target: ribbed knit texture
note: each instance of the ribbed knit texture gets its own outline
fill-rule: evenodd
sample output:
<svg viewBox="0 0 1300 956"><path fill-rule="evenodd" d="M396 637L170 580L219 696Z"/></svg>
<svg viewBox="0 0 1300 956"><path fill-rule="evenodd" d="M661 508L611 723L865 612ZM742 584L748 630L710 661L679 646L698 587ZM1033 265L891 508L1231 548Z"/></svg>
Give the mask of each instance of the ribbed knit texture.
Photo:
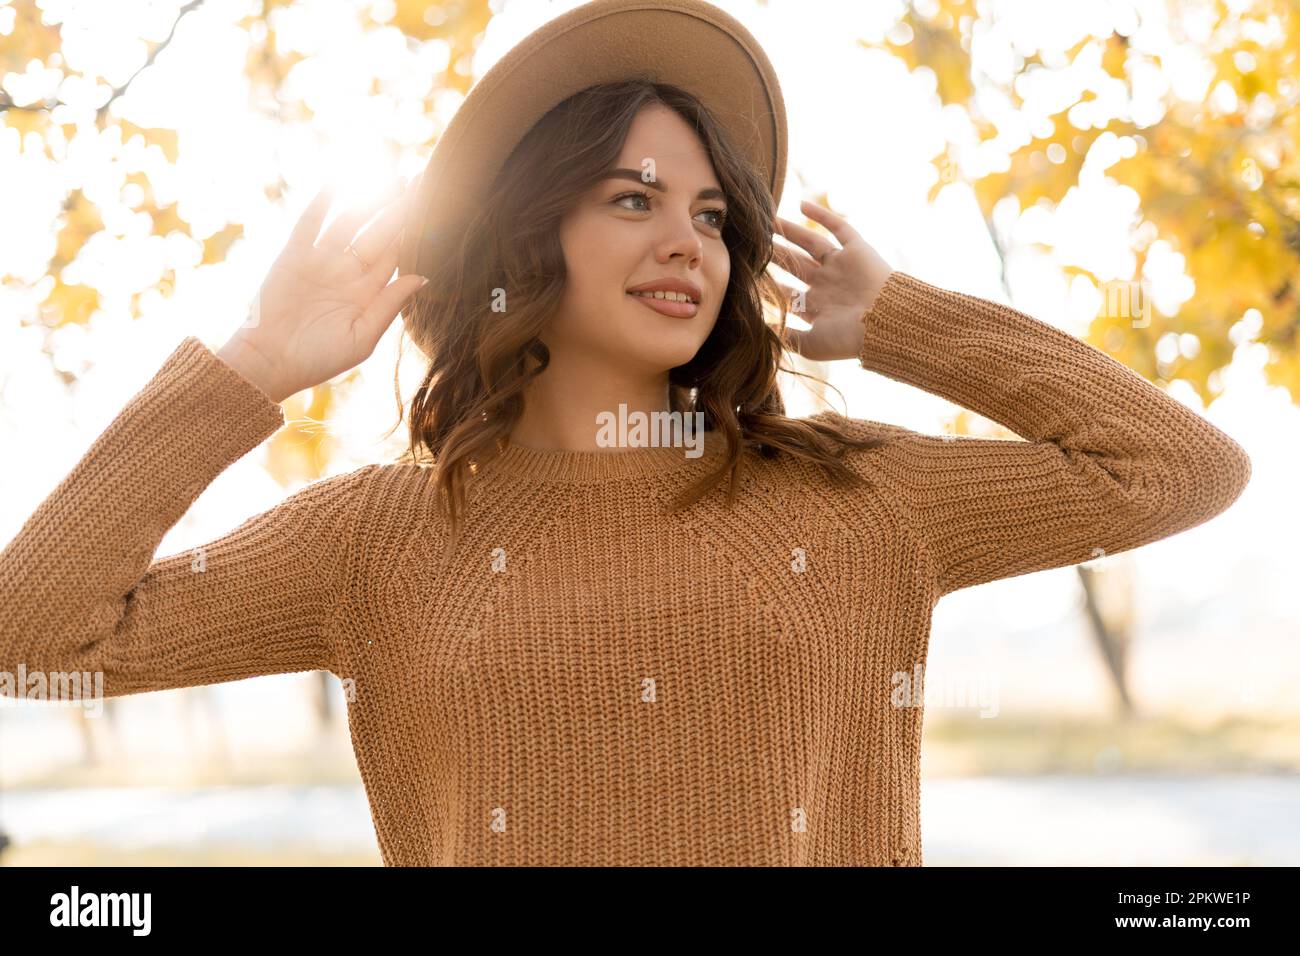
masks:
<svg viewBox="0 0 1300 956"><path fill-rule="evenodd" d="M934 602L955 589L1125 551L1202 523L1231 505L1248 482L1251 462L1239 446L1203 418L1088 344L1014 309L893 272L866 318L861 366L942 396L1008 426L1026 442L943 437L823 412L857 434L887 436L885 448L850 451L846 459L872 486L835 490L815 465L751 456L736 508L725 508L725 483L682 514L661 514L676 492L720 461L721 439L694 460L675 447L551 453L513 445L469 484L468 525L449 559L428 467L375 463L312 484L196 552L150 560L165 533L216 476L283 425L282 410L193 336L185 339L0 553L0 670L102 671L109 696L324 668L344 680L351 736L385 865L654 864L921 865L919 776L922 707L891 704L897 677L925 664Z"/></svg>

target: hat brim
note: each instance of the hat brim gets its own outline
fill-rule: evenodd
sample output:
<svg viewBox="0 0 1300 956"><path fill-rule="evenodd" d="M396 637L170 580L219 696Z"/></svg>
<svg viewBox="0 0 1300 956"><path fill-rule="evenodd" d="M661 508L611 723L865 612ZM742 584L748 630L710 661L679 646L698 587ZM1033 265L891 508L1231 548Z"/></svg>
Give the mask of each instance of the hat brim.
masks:
<svg viewBox="0 0 1300 956"><path fill-rule="evenodd" d="M534 124L554 106L591 85L636 77L677 86L700 99L740 152L752 162L770 185L775 206L779 203L786 166L786 114L774 68L755 38L733 16L702 0L596 0L564 13L535 30L505 54L471 89L437 142L408 213L399 258L399 273L430 274L434 265L450 253L470 218L484 202L501 165Z"/></svg>

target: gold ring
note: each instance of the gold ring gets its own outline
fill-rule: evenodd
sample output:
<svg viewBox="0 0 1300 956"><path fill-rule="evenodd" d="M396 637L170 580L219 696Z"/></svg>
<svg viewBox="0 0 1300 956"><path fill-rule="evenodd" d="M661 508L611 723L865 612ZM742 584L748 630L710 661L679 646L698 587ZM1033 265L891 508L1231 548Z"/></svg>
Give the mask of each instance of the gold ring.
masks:
<svg viewBox="0 0 1300 956"><path fill-rule="evenodd" d="M345 248L361 265L363 269L368 270L370 266L357 252L350 242Z"/></svg>

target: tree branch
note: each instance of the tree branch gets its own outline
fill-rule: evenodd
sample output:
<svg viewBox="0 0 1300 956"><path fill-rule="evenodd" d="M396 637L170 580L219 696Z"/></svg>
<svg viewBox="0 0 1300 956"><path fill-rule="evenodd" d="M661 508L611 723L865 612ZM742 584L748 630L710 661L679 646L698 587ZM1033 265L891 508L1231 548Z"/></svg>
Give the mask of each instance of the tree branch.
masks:
<svg viewBox="0 0 1300 956"><path fill-rule="evenodd" d="M96 112L96 122L102 121L112 103L123 95L135 79L146 69L153 64L157 57L170 43L174 37L179 22L189 13L203 5L206 0L192 0L181 7L167 37L150 52L144 64L138 69L121 85L113 89L108 99ZM49 100L37 105L19 105L14 103L7 93L0 89L0 112L11 110L34 112L50 111L59 106L68 105L59 100Z"/></svg>

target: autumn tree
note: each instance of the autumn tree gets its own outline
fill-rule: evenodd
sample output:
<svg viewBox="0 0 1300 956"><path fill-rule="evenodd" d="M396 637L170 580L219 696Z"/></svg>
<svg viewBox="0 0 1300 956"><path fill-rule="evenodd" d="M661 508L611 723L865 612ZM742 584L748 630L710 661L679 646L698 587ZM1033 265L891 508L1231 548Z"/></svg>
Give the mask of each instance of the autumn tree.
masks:
<svg viewBox="0 0 1300 956"><path fill-rule="evenodd" d="M108 78L86 63L87 44L124 43L119 32L102 41L95 34L100 19L121 20L118 4L85 4L75 12L86 19L70 25L59 18L66 5L17 0L0 6L0 150L17 155L28 169L47 163L65 195L48 228L49 256L29 257L21 271L0 274L11 300L25 303L23 322L50 331L69 324L86 324L101 309L138 318L158 299L171 296L178 281L177 267L165 267L112 301L84 274L97 244L120 240L139 215L148 217L150 241L188 239L195 249L183 268L198 271L219 267L244 235L244 223L237 218L198 227L185 217L186 196L177 193L175 173L194 160L196 149L178 129L156 126L141 117L140 84L175 84L177 97L186 100L195 77L183 71L187 57L214 33L237 31L244 51L242 70L202 80L245 91L250 116L310 128L316 115L310 103L311 84L292 80L311 76L334 50L326 42L312 50L284 39L293 18L304 14L287 0L253 0L230 18L230 6L195 0L152 5L147 13L131 8L140 18L139 35L122 53L131 63L125 76ZM351 19L348 30L332 23L331 34L354 49L379 41L410 61L423 82L419 90L376 75L363 93L417 107L422 116L442 117L441 98L465 95L473 81L469 61L491 16L488 0L450 0L440 3L401 0L393 4L338 4L337 11ZM287 426L271 439L267 467L282 483L319 477L333 452L328 430L312 425L328 418L335 405L335 390L328 383L285 401ZM248 185L254 192L242 209L280 201L289 186L273 168L266 180ZM428 150L427 140L392 136L390 146L395 151ZM76 156L93 155L96 175L77 174ZM6 215L6 229L33 228ZM60 373L69 385L76 373Z"/></svg>
<svg viewBox="0 0 1300 956"><path fill-rule="evenodd" d="M1070 193L1102 175L1134 192L1136 212L1129 228L1132 271L1125 275L1099 275L1060 250L1050 249L1062 271L1093 283L1099 305L1085 339L1160 386L1181 379L1209 405L1222 390L1222 372L1238 344L1255 341L1267 349L1264 375L1300 401L1300 111L1300 8L1285 0L1202 0L1107 6L1110 33L1080 36L1067 50L1036 45L1033 32L1008 30L996 0L919 0L908 5L884 42L862 45L891 52L930 80L939 103L964 117L964 126L936 157L932 200L945 188L971 189L1004 265L1011 250L1008 225L1035 206L1053 213ZM1124 626L1097 601L1098 580L1088 566L1081 566L1085 605L1123 704L1132 707L1123 679ZM1163 311L1153 295L1146 266L1158 243L1181 257L1189 288L1181 304Z"/></svg>

